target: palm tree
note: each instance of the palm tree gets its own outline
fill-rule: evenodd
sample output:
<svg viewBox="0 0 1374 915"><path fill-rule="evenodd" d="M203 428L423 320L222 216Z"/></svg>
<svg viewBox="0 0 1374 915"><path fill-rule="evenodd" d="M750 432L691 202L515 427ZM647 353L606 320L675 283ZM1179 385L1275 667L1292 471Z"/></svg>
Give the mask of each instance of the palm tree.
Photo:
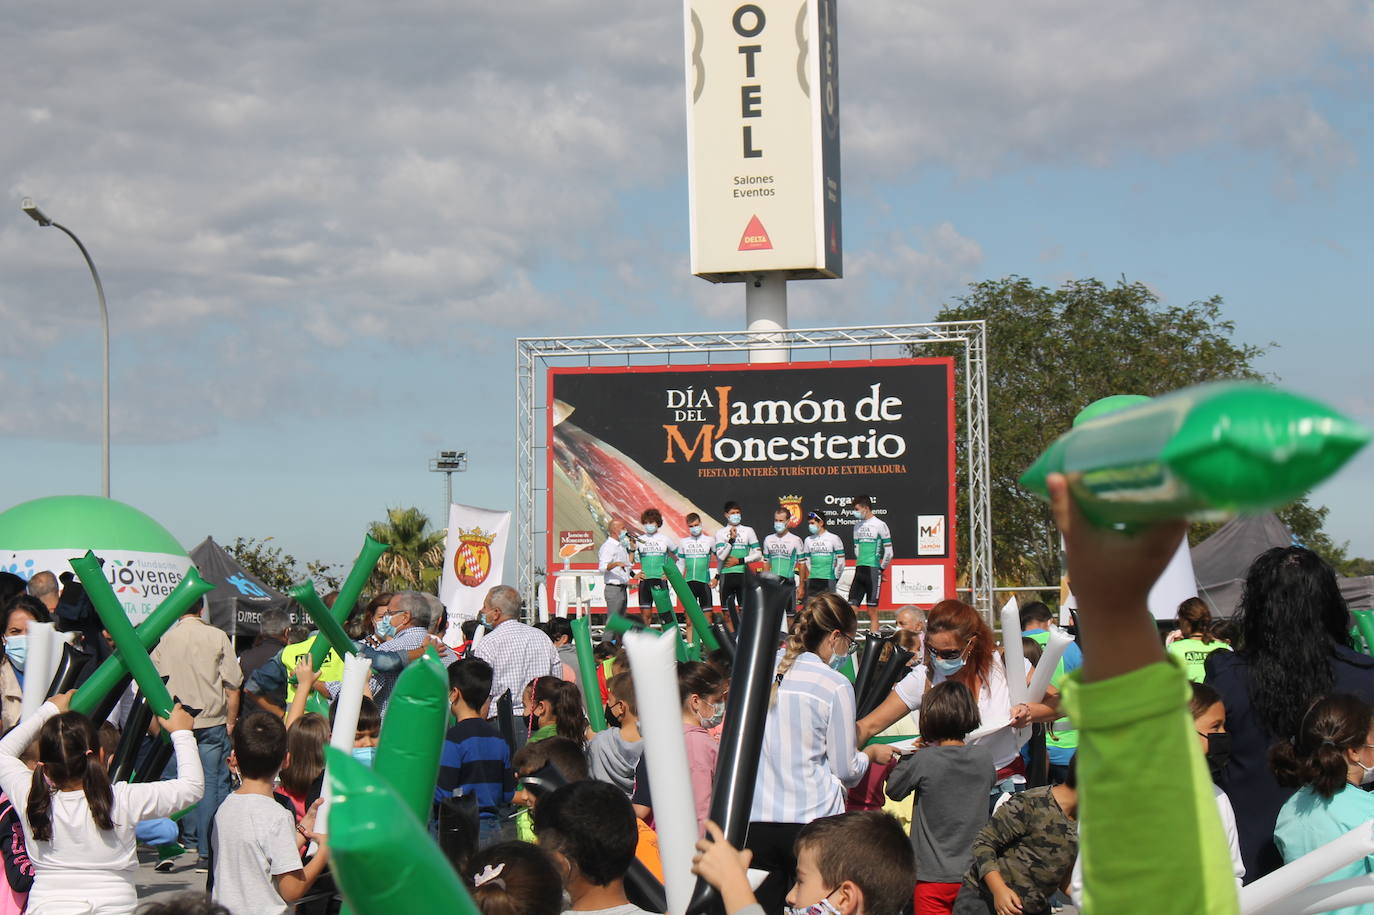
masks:
<svg viewBox="0 0 1374 915"><path fill-rule="evenodd" d="M430 522L427 516L416 507L387 509L387 520L370 523L369 532L373 538L390 545L390 549L382 556L368 585L374 593L384 590L415 590L436 592L442 572L446 530L430 530Z"/></svg>

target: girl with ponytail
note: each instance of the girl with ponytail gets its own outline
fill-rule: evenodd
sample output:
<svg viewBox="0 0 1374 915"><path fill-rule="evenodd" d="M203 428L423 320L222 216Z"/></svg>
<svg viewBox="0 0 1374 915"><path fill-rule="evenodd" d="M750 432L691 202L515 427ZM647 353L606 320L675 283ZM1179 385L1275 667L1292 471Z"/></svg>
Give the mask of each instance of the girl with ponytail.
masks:
<svg viewBox="0 0 1374 915"><path fill-rule="evenodd" d="M846 792L862 779L871 762L886 766L893 756L890 746L876 745L860 751L856 744L855 699L852 683L837 671L854 647L858 623L852 606L833 592L811 596L795 618L775 671L773 691L766 722L746 846L753 852L753 867L771 872L756 894L765 911L780 911L797 866L793 848L801 828L817 818L844 813Z"/></svg>
<svg viewBox="0 0 1374 915"><path fill-rule="evenodd" d="M1337 693L1318 699L1302 717L1295 740L1278 742L1270 751L1270 766L1280 785L1299 790L1281 806L1273 839L1286 864L1374 819L1374 796L1359 787L1374 782L1374 714L1367 702L1354 695ZM1359 860L1324 879L1335 880L1374 873L1374 856ZM1364 906L1341 911L1368 911L1371 907Z"/></svg>
<svg viewBox="0 0 1374 915"><path fill-rule="evenodd" d="M541 676L531 682L524 707L530 711L530 724L533 729L528 742L534 742L554 736L564 737L576 743L579 749L586 750L588 723L580 693L574 684L553 676Z"/></svg>
<svg viewBox="0 0 1374 915"><path fill-rule="evenodd" d="M28 903L30 911L78 911L104 915L127 915L137 907L135 824L143 820L170 816L196 802L203 795L203 776L190 716L178 705L161 724L169 733L175 750L178 778L146 784L110 783L94 726L85 716L68 711L71 692L51 698L35 713L0 740L0 786L20 812L29 856L36 872ZM32 774L19 757L37 738L39 763Z"/></svg>

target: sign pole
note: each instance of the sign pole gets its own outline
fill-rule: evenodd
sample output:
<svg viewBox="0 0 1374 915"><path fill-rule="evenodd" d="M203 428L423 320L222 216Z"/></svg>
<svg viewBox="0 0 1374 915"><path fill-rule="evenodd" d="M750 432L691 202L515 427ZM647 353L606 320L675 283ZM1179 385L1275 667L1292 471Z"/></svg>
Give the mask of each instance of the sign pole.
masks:
<svg viewBox="0 0 1374 915"><path fill-rule="evenodd" d="M758 341L750 345L750 363L783 363L789 360L789 348L784 345L776 345L781 341L775 332L786 330L788 326L787 309L787 281L785 272L781 271L759 272L748 276L745 283L746 319L748 332L759 334Z"/></svg>

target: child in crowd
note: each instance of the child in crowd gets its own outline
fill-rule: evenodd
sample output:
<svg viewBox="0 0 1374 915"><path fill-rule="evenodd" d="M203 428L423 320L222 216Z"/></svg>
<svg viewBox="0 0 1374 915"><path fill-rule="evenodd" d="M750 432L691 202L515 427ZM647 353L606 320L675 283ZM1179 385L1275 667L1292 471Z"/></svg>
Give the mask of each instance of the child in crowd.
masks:
<svg viewBox="0 0 1374 915"><path fill-rule="evenodd" d="M978 833L972 845L973 865L966 874L951 911L956 915L1000 915L1011 912L1034 915L1051 912L1050 899L1058 888L1067 891L1078 850L1076 767L1071 762L1065 783L1014 794L994 812L990 820Z"/></svg>
<svg viewBox="0 0 1374 915"><path fill-rule="evenodd" d="M547 765L552 765L564 782L585 780L589 777L586 759L578 745L566 738L551 737L541 741L528 743L517 752L512 761L512 766L518 779L534 776ZM537 795L522 785L517 785L512 801L520 809L516 818L517 838L523 841L533 841L534 831L531 813L537 805Z"/></svg>
<svg viewBox="0 0 1374 915"><path fill-rule="evenodd" d="M315 804L298 826L273 796L273 783L288 753L288 732L280 719L268 713L254 712L239 721L234 733L230 765L239 772L242 786L222 803L214 818L214 899L234 913L285 915L324 871L328 858L326 836L313 834ZM301 853L311 839L319 843L319 852L303 866Z"/></svg>
<svg viewBox="0 0 1374 915"><path fill-rule="evenodd" d="M535 830L539 843L555 858L565 876L564 886L572 902L567 911L591 915L640 915L645 911L628 902L624 887L624 877L634 858L638 837L634 814L628 800L612 785L590 780L566 785L545 797L535 810Z"/></svg>
<svg viewBox="0 0 1374 915"><path fill-rule="evenodd" d="M1281 785L1300 789L1280 809L1273 838L1286 864L1374 819L1374 796L1360 788L1374 780L1374 714L1368 704L1353 694L1333 694L1319 699L1303 716L1295 742L1278 742L1270 752L1270 765ZM1374 856L1362 858L1327 875L1326 881L1374 874ZM1340 910L1361 913L1374 911L1374 905Z"/></svg>
<svg viewBox="0 0 1374 915"><path fill-rule="evenodd" d="M721 725L725 711L725 695L728 683L718 670L706 662L690 661L677 665L679 692L689 771L700 833L704 834L704 824L709 815L719 744L709 731Z"/></svg>
<svg viewBox="0 0 1374 915"><path fill-rule="evenodd" d="M70 692L52 698L0 741L0 787L20 815L35 876L28 903L31 910L128 913L137 906L135 839L135 824L142 820L167 816L199 800L203 792L203 775L189 714L178 705L162 724L171 734L178 778L159 782L112 785L100 759L96 728L86 716L69 712ZM32 771L19 757L37 737L39 766Z"/></svg>
<svg viewBox="0 0 1374 915"><path fill-rule="evenodd" d="M321 714L307 713L289 726L287 733L287 753L285 765L280 772L280 793L290 800L297 822L302 819L307 811L322 794L324 767L324 747L329 743L330 731L328 722Z"/></svg>
<svg viewBox="0 0 1374 915"><path fill-rule="evenodd" d="M559 915L563 909L563 890L561 878L550 856L538 846L525 842L504 842L489 847L475 855L470 864L472 896L483 915Z"/></svg>
<svg viewBox="0 0 1374 915"><path fill-rule="evenodd" d="M795 847L797 862L795 881L786 897L790 912L847 915L902 915L907 912L916 878L916 865L908 838L893 816L877 811L862 811L818 818L800 830ZM718 890L726 915L763 915L764 910L756 901L748 883L749 854L733 848L715 822L707 821L708 838L698 842L692 870Z"/></svg>
<svg viewBox="0 0 1374 915"><path fill-rule="evenodd" d="M578 688L573 684L553 676L541 676L532 681L526 689L523 706L529 713L530 734L527 743L533 743L556 736L563 737L576 743L579 748L585 747L587 740L588 724L584 707Z"/></svg>
<svg viewBox="0 0 1374 915"><path fill-rule="evenodd" d="M1190 711L1212 778L1217 779L1225 768L1230 754L1230 738L1225 728L1226 710L1221 698L1215 689L1202 683L1191 682ZM1238 886L1244 881L1245 869L1241 855L1234 811L1226 793L1214 785L1214 791L1229 849L1233 870Z"/></svg>
<svg viewBox="0 0 1374 915"><path fill-rule="evenodd" d="M502 822L513 797L514 789L509 748L496 726L487 719L493 675L492 667L480 658L463 658L448 668L450 707L457 722L445 736L435 794L436 802L452 796L471 794L476 796L479 819L479 848L499 840Z"/></svg>
<svg viewBox="0 0 1374 915"><path fill-rule="evenodd" d="M628 672L614 675L608 682L609 712L618 725L607 728L594 736L588 747L588 766L591 778L615 785L629 797L633 789L636 766L642 757L644 747L639 728L632 677Z"/></svg>
<svg viewBox="0 0 1374 915"><path fill-rule="evenodd" d="M887 794L897 800L915 792L917 799L911 833L918 877L913 898L915 915L946 915L951 911L965 873L972 866L972 844L988 818L986 798L991 789L996 769L990 750L981 745L966 745L963 738L981 723L977 706L968 688L963 683L947 680L929 689L920 711L921 745L917 752L901 760L888 779Z"/></svg>
<svg viewBox="0 0 1374 915"><path fill-rule="evenodd" d="M374 764L381 726L381 716L375 702L371 697L363 696L361 700L352 754L355 759L369 767ZM331 716L331 733L333 720ZM337 706L337 697L334 704Z"/></svg>
<svg viewBox="0 0 1374 915"><path fill-rule="evenodd" d="M1177 613L1177 624L1180 637L1167 645L1167 652L1185 667L1189 680L1201 683L1205 678L1205 660L1212 651L1229 649L1229 645L1216 638L1212 631L1213 622L1210 610L1206 602L1196 596L1185 600L1180 604Z"/></svg>

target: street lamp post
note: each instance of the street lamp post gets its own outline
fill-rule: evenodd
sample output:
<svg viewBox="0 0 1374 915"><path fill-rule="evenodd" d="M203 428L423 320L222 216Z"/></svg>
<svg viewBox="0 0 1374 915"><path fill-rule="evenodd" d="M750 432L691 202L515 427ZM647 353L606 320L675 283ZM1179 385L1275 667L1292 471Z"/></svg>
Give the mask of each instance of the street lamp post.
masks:
<svg viewBox="0 0 1374 915"><path fill-rule="evenodd" d="M102 497L110 498L110 333L107 306L102 284L94 263L87 250L78 237L66 227L51 220L38 208L30 198L24 198L20 208L42 227L52 226L59 229L72 239L85 259L94 281L99 303L102 326L103 350L102 414L103 418L102 447Z"/></svg>
<svg viewBox="0 0 1374 915"><path fill-rule="evenodd" d="M449 507L452 503L452 485L451 481L453 472L464 472L467 468L467 456L465 451L440 451L437 457L431 460L429 469L433 472L441 472L445 474L445 503L441 523L446 526L449 518Z"/></svg>

